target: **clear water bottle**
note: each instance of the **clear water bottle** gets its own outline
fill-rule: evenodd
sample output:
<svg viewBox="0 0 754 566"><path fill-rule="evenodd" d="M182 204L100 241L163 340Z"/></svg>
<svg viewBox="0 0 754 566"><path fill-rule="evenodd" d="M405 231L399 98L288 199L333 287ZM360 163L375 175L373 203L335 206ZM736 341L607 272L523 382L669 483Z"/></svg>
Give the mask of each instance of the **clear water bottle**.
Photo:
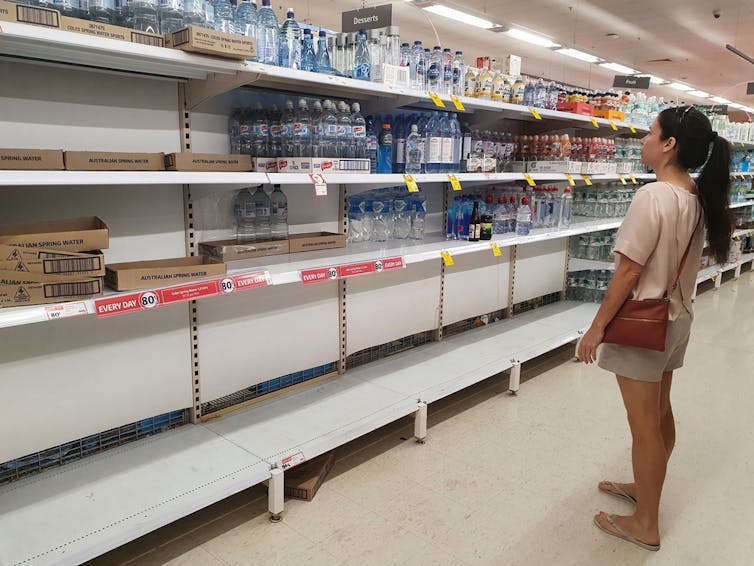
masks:
<svg viewBox="0 0 754 566"><path fill-rule="evenodd" d="M255 205L255 221L256 241L261 242L271 240L271 201L264 188L260 185L254 193L253 198Z"/></svg>
<svg viewBox="0 0 754 566"><path fill-rule="evenodd" d="M387 29L384 63L395 66L399 66L401 63L401 51L400 32L398 26L389 26Z"/></svg>
<svg viewBox="0 0 754 566"><path fill-rule="evenodd" d="M462 51L456 51L452 63L452 93L458 96L464 96L465 92L465 63Z"/></svg>
<svg viewBox="0 0 754 566"><path fill-rule="evenodd" d="M323 127L323 110L322 103L318 100L313 103L313 107L311 115L311 136L312 140L311 144L312 150L312 157L331 157L322 153L323 149L324 128Z"/></svg>
<svg viewBox="0 0 754 566"><path fill-rule="evenodd" d="M411 63L411 49L409 43L402 43L400 47L399 62L399 66L404 67L410 67Z"/></svg>
<svg viewBox="0 0 754 566"><path fill-rule="evenodd" d="M439 121L440 129L440 135L442 139L441 160L441 167L440 172L447 173L453 171L453 158L454 142L453 133L451 129L449 116L447 112L443 112Z"/></svg>
<svg viewBox="0 0 754 566"><path fill-rule="evenodd" d="M278 157L282 156L282 137L283 133L282 114L276 105L274 105L268 114L269 132L270 132L269 141L269 157Z"/></svg>
<svg viewBox="0 0 754 566"><path fill-rule="evenodd" d="M160 26L160 33L163 34L171 33L183 27L184 23L183 4L182 0L159 0L158 11Z"/></svg>
<svg viewBox="0 0 754 566"><path fill-rule="evenodd" d="M421 173L424 158L423 154L424 146L422 139L419 133L417 124L411 124L411 129L409 134L406 139L405 152L405 174L415 175Z"/></svg>
<svg viewBox="0 0 754 566"><path fill-rule="evenodd" d="M532 219L531 210L529 206L529 201L527 197L523 197L521 200L521 205L518 207L516 221L516 235L523 236L529 235L531 227Z"/></svg>
<svg viewBox="0 0 754 566"><path fill-rule="evenodd" d="M332 55L332 66L339 74L346 76L345 54L346 36L348 34L340 33L335 36L334 49Z"/></svg>
<svg viewBox="0 0 754 566"><path fill-rule="evenodd" d="M289 8L287 12L287 18L283 23L280 30L279 45L279 62L280 66L289 68L298 69L303 68L304 53L302 51L302 35L300 27L295 18L293 9ZM310 68L304 70L313 70L313 52L311 30L304 30L304 44L303 49L306 50L306 32L308 31L310 47L312 51L310 62Z"/></svg>
<svg viewBox="0 0 754 566"><path fill-rule="evenodd" d="M312 72L315 68L315 55L313 45L313 38L310 29L305 29L303 33L303 41L301 45L300 61L298 63L300 69Z"/></svg>
<svg viewBox="0 0 754 566"><path fill-rule="evenodd" d="M541 77L537 82L534 89L534 94L533 105L539 108L546 108L548 99L547 87Z"/></svg>
<svg viewBox="0 0 754 566"><path fill-rule="evenodd" d="M383 52L381 44L380 31L372 28L368 33L367 45L369 53L371 74L371 80L375 82L381 82L382 78L382 74Z"/></svg>
<svg viewBox="0 0 754 566"><path fill-rule="evenodd" d="M372 241L379 242L383 242L388 241L391 233L390 223L388 217L391 213L391 201L380 198L376 198L372 203Z"/></svg>
<svg viewBox="0 0 754 566"><path fill-rule="evenodd" d="M256 220L256 204L250 187L239 190L234 201L234 215L237 227L237 243L252 243L256 241L256 230L255 226Z"/></svg>
<svg viewBox="0 0 754 566"><path fill-rule="evenodd" d="M294 125L296 118L293 103L291 100L287 100L285 104L285 108L282 114L281 119L282 130L281 131L281 143L282 156L287 157L294 157L293 138Z"/></svg>
<svg viewBox="0 0 754 566"><path fill-rule="evenodd" d="M234 16L234 25L235 33L241 35L249 37L256 38L258 15L256 2L248 0L242 0L237 5Z"/></svg>
<svg viewBox="0 0 754 566"><path fill-rule="evenodd" d="M493 215L493 234L498 235L507 233L508 229L507 206L507 199L501 196L493 210L492 217Z"/></svg>
<svg viewBox="0 0 754 566"><path fill-rule="evenodd" d="M428 131L427 127L431 116L427 114L423 114L419 115L416 122L418 126L418 132L420 136L420 140L419 142L421 149L422 162L421 173L427 173L427 162L429 158Z"/></svg>
<svg viewBox="0 0 754 566"><path fill-rule="evenodd" d="M272 65L279 65L279 29L277 17L270 6L270 0L262 0L262 8L258 11L257 30L257 42L258 60L262 63Z"/></svg>
<svg viewBox="0 0 754 566"><path fill-rule="evenodd" d="M409 202L407 198L400 197L393 200L393 227L392 238L401 240L408 238L411 233L411 217L409 209Z"/></svg>
<svg viewBox="0 0 754 566"><path fill-rule="evenodd" d="M314 72L332 74L333 70L329 53L326 33L324 30L320 30L318 34L318 39L317 50L314 63Z"/></svg>
<svg viewBox="0 0 754 566"><path fill-rule="evenodd" d="M289 230L288 229L288 205L286 195L283 193L279 184L275 184L272 192L269 197L271 206L271 226L270 228L272 240L283 240L288 239Z"/></svg>
<svg viewBox="0 0 754 566"><path fill-rule="evenodd" d="M453 69L454 59L450 48L443 48L443 77L442 92L445 94L453 94Z"/></svg>
<svg viewBox="0 0 754 566"><path fill-rule="evenodd" d="M215 26L215 17L214 6L210 0L203 0L203 27L214 30ZM129 1L131 0L124 0Z"/></svg>
<svg viewBox="0 0 754 566"><path fill-rule="evenodd" d="M397 117L393 126L393 173L401 174L405 172L406 140L407 133L406 130L406 120L402 117Z"/></svg>
<svg viewBox="0 0 754 566"><path fill-rule="evenodd" d="M452 157L449 172L455 173L460 172L460 165L462 146L463 142L462 135L461 126L458 120L456 113L452 113L449 120L450 135L452 139Z"/></svg>
<svg viewBox="0 0 754 566"><path fill-rule="evenodd" d="M410 238L416 240L423 240L425 235L426 202L424 195L413 195L409 202L409 206L411 217L411 229Z"/></svg>
<svg viewBox="0 0 754 566"><path fill-rule="evenodd" d="M527 80L526 85L524 88L523 101L523 106L534 106L534 101L535 87L531 80Z"/></svg>
<svg viewBox="0 0 754 566"><path fill-rule="evenodd" d="M159 33L159 29L157 9L157 0L132 0L130 3L130 13L132 17L130 27L133 29L150 33Z"/></svg>
<svg viewBox="0 0 754 566"><path fill-rule="evenodd" d="M348 107L344 101L339 101L337 106L338 112L338 132L337 136L338 142L338 156L342 158L354 158L354 148L352 123Z"/></svg>
<svg viewBox="0 0 754 566"><path fill-rule="evenodd" d="M229 0L213 0L215 20L214 19L215 30L219 32L231 34L235 33L233 8Z"/></svg>
<svg viewBox="0 0 754 566"><path fill-rule="evenodd" d="M364 241L368 239L364 229L364 212L363 208L365 204L362 197L358 196L348 198L348 216L347 239L348 243L356 243Z"/></svg>
<svg viewBox="0 0 754 566"><path fill-rule="evenodd" d="M240 109L236 109L231 112L228 128L230 141L230 154L240 154L241 153L241 136L240 136L241 120L242 115Z"/></svg>
<svg viewBox="0 0 754 566"><path fill-rule="evenodd" d="M369 50L367 46L367 38L365 30L360 30L358 36L358 43L355 49L354 56L354 65L353 78L359 80L371 81L371 60Z"/></svg>
<svg viewBox="0 0 754 566"><path fill-rule="evenodd" d="M442 93L443 83L443 72L444 60L441 46L436 45L429 59L426 75L427 77L427 90L438 93Z"/></svg>
<svg viewBox="0 0 754 566"><path fill-rule="evenodd" d="M370 116L367 120L367 131L365 147L365 156L370 162L370 173L374 175L377 171L378 151L379 142L374 127L374 119Z"/></svg>
<svg viewBox="0 0 754 566"><path fill-rule="evenodd" d="M183 0L183 17L184 25L193 25L203 27L205 26L204 11L202 0Z"/></svg>
<svg viewBox="0 0 754 566"><path fill-rule="evenodd" d="M252 148L253 117L251 110L247 109L241 113L240 118L239 136L240 142L240 153L250 155Z"/></svg>
<svg viewBox="0 0 754 566"><path fill-rule="evenodd" d="M442 152L443 142L441 129L439 112L435 110L427 123L426 163L426 173L438 173L442 172Z"/></svg>
<svg viewBox="0 0 754 566"><path fill-rule="evenodd" d="M338 128L339 128L337 115L335 114L332 101L326 99L323 103L323 109L322 126L323 130L322 147L322 157L330 157L334 158L339 156L338 141Z"/></svg>
<svg viewBox="0 0 754 566"><path fill-rule="evenodd" d="M298 106L293 127L293 155L296 157L311 157L311 116L305 99L298 100Z"/></svg>
<svg viewBox="0 0 754 566"><path fill-rule="evenodd" d="M388 174L392 173L392 153L393 137L390 124L385 122L382 126L379 141L378 153L377 170L377 174Z"/></svg>
<svg viewBox="0 0 754 566"><path fill-rule="evenodd" d="M251 155L258 157L269 157L269 124L261 103L257 101L255 109L252 115L251 142Z"/></svg>
<svg viewBox="0 0 754 566"><path fill-rule="evenodd" d="M358 38L358 34L354 33L350 33L346 35L344 59L344 70L343 74L348 77L353 78L354 74L355 51Z"/></svg>
<svg viewBox="0 0 754 566"><path fill-rule="evenodd" d="M75 17L79 17L97 22L109 24L114 24L118 23L120 11L116 8L115 0L91 0L87 2L84 0L79 3L78 11L80 15ZM32 2L23 2L30 4Z"/></svg>
<svg viewBox="0 0 754 566"><path fill-rule="evenodd" d="M353 103L352 108L353 112L351 116L354 151L354 157L362 159L366 158L366 139L367 135L366 130L366 121L360 112L360 103Z"/></svg>
<svg viewBox="0 0 754 566"><path fill-rule="evenodd" d="M427 90L427 63L423 46L421 41L415 41L411 50L410 69L411 86L414 89L422 92Z"/></svg>

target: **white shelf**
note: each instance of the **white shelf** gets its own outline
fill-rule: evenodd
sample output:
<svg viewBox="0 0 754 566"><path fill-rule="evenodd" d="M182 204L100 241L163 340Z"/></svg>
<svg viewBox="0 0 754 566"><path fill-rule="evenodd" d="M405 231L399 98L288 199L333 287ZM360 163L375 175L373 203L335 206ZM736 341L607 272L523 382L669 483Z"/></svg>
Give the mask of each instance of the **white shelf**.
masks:
<svg viewBox="0 0 754 566"><path fill-rule="evenodd" d="M699 271L696 281L697 285L714 277L720 274L721 268L720 264L715 264L715 265L705 268Z"/></svg>
<svg viewBox="0 0 754 566"><path fill-rule="evenodd" d="M599 270L615 270L615 262L592 260L577 258L570 258L569 261L568 271Z"/></svg>
<svg viewBox="0 0 754 566"><path fill-rule="evenodd" d="M739 229L735 230L732 234L732 238L735 238L748 236L754 234L754 228L747 228L745 229Z"/></svg>
<svg viewBox="0 0 754 566"><path fill-rule="evenodd" d="M748 202L741 202L729 204L728 208L730 209L734 209L751 206L754 205L754 200L752 200Z"/></svg>

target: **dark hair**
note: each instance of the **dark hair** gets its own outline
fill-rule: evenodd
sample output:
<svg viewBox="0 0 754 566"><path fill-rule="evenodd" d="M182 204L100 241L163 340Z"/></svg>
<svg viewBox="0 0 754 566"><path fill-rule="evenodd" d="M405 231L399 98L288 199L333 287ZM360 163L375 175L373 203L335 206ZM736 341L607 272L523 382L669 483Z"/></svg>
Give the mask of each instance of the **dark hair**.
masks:
<svg viewBox="0 0 754 566"><path fill-rule="evenodd" d="M709 119L701 112L690 105L665 109L658 116L658 123L661 129L661 139L675 138L676 142L678 163L687 170L694 170L704 166L696 182L699 192L699 198L705 217L710 249L719 263L724 263L727 259L731 243L732 226L730 213L728 209L730 188L730 147L728 141L713 132Z"/></svg>

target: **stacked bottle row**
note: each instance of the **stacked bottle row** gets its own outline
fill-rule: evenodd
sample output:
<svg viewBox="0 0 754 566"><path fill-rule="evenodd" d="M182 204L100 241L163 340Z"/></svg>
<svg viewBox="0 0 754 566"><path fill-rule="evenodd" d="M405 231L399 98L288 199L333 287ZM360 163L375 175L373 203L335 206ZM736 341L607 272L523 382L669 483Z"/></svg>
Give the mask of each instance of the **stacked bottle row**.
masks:
<svg viewBox="0 0 754 566"><path fill-rule="evenodd" d="M598 261L614 261L613 250L615 245L617 232L613 231L604 231L578 235L578 239L572 239L572 243L571 255L576 258Z"/></svg>
<svg viewBox="0 0 754 566"><path fill-rule="evenodd" d="M426 198L422 193L407 193L405 187L390 187L366 192L348 197L348 222L347 239L349 243L368 242L385 242L391 240L423 240L425 232Z"/></svg>
<svg viewBox="0 0 754 566"><path fill-rule="evenodd" d="M625 216L636 191L628 186L612 184L597 184L577 189L574 196L574 215L596 218L613 218Z"/></svg>
<svg viewBox="0 0 754 566"><path fill-rule="evenodd" d="M754 143L754 128L752 128L752 122L731 122L727 114L716 114L709 116L713 130L717 131L721 136L730 141L739 142L750 142ZM699 109L704 112L703 108Z"/></svg>
<svg viewBox="0 0 754 566"><path fill-rule="evenodd" d="M731 179L730 203L739 203L747 201L746 195L750 192L752 185L752 180L747 178L743 180L739 179Z"/></svg>
<svg viewBox="0 0 754 566"><path fill-rule="evenodd" d="M277 183L272 192L268 195L263 186L243 188L237 194L234 201L233 212L237 228L237 242L242 243L249 243L288 239L288 211L287 198Z"/></svg>
<svg viewBox="0 0 754 566"><path fill-rule="evenodd" d="M741 149L737 149L732 152L731 161L731 172L739 173L742 172L748 172L752 171L752 167L751 163L752 159L752 150Z"/></svg>
<svg viewBox="0 0 754 566"><path fill-rule="evenodd" d="M569 300L593 303L601 303L604 299L614 272L610 270L583 270L567 273L567 280L566 298Z"/></svg>
<svg viewBox="0 0 754 566"><path fill-rule="evenodd" d="M641 143L639 139L631 138L615 138L614 143L615 155L615 159L618 164L622 164L617 172L627 174L638 174L647 173L648 169L645 165L641 163Z"/></svg>

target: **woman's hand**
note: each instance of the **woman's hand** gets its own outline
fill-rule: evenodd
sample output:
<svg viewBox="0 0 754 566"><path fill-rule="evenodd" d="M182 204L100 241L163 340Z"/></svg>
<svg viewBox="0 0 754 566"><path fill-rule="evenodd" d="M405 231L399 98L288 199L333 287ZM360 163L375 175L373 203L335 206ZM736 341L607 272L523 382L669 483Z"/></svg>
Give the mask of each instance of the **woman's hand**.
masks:
<svg viewBox="0 0 754 566"><path fill-rule="evenodd" d="M597 347L602 343L604 336L604 330L593 325L592 325L580 341L577 356L579 360L587 364L590 364L596 362L597 356Z"/></svg>

